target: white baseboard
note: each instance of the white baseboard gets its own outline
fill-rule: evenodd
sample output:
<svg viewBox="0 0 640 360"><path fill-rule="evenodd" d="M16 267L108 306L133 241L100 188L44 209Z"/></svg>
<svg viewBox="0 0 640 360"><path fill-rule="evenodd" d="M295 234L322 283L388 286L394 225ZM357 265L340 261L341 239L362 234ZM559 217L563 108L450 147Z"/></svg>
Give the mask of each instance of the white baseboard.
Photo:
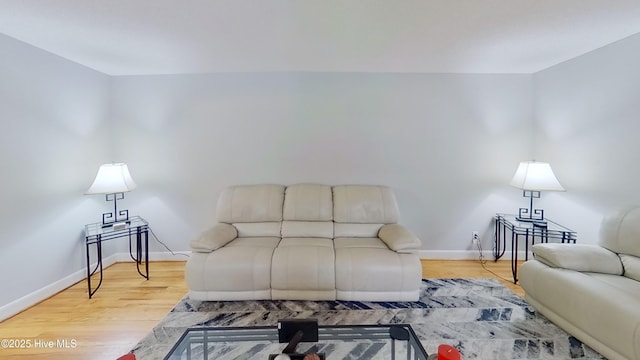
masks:
<svg viewBox="0 0 640 360"><path fill-rule="evenodd" d="M0 307L0 322L17 314L38 303L77 283L86 278L87 272L86 268L75 272L59 280L20 298ZM103 259L103 267L107 267L117 262L116 255L113 255ZM91 268L94 268L97 264L91 264Z"/></svg>
<svg viewBox="0 0 640 360"><path fill-rule="evenodd" d="M59 280L20 298L0 307L0 321L7 319L50 297L85 279L87 274L86 268L81 269ZM167 252L149 252L149 261L186 261L191 252L189 251L171 253ZM103 269L117 262L133 262L129 253L117 253L103 259ZM89 267L93 269L97 264L94 263Z"/></svg>
<svg viewBox="0 0 640 360"><path fill-rule="evenodd" d="M191 251L181 251L172 253L168 252L149 252L149 261L186 261L189 257L191 255ZM118 253L112 256L116 257L115 258L115 262L134 262L129 253Z"/></svg>
<svg viewBox="0 0 640 360"><path fill-rule="evenodd" d="M476 250L420 250L418 254L421 259L454 260L475 260L479 259L479 252ZM485 260L494 260L494 256L492 250L483 250L482 254ZM511 260L511 253L507 252L501 257L501 260ZM525 259L525 251L518 251L517 256L518 259ZM529 255L529 259L533 258Z"/></svg>
<svg viewBox="0 0 640 360"><path fill-rule="evenodd" d="M167 252L150 252L149 255L150 261L186 261L191 255L191 251L174 251L173 253Z"/></svg>

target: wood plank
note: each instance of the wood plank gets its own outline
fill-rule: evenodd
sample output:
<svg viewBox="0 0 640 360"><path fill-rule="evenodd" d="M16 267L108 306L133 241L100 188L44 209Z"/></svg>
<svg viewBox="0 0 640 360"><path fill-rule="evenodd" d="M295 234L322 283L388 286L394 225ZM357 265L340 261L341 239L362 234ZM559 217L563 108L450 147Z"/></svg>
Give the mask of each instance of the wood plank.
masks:
<svg viewBox="0 0 640 360"><path fill-rule="evenodd" d="M498 280L508 288L521 297L524 297L524 291L518 284L514 284L512 280L513 278L511 271L511 261L487 261L482 264L476 260L422 260L423 278L493 278Z"/></svg>
<svg viewBox="0 0 640 360"><path fill-rule="evenodd" d="M87 298L86 281L82 281L11 318L0 323L0 339L12 339L29 340L32 344L30 349L0 349L0 359L57 360L113 360L131 350L173 307L187 292L184 276L185 262L151 262L150 267L150 280L146 280L137 275L134 263L117 263L105 269L103 285L91 300ZM496 278L522 297L522 289L508 280L511 276L510 261L489 261L485 265L493 274L484 269L478 261L422 260L423 278ZM66 341L71 346L74 339L76 348L35 348L35 340L49 342Z"/></svg>
<svg viewBox="0 0 640 360"><path fill-rule="evenodd" d="M0 339L19 339L30 340L33 346L29 349L0 349L0 359L24 359L113 360L131 350L171 309L187 292L184 276L185 262L150 262L150 280L146 280L138 275L134 263L117 263L105 269L103 284L92 299L88 299L86 279L11 318L0 323ZM60 340L76 340L77 347L69 349L61 348L35 348L35 340L55 341Z"/></svg>

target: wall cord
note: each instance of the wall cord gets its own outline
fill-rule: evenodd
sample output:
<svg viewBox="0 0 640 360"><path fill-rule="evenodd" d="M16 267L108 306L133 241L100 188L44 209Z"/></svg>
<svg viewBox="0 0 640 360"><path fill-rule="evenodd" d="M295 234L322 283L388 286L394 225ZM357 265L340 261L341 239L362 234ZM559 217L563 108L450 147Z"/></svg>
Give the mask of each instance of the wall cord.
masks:
<svg viewBox="0 0 640 360"><path fill-rule="evenodd" d="M153 231L150 227L149 230L151 233L154 239L159 243L166 249L174 256L180 255L188 257L191 257L187 254L183 253L176 253L168 247L165 243L161 241Z"/></svg>
<svg viewBox="0 0 640 360"><path fill-rule="evenodd" d="M502 276L487 268L486 265L487 261L484 256L482 246L480 241L478 240L476 243L479 254L479 256L478 260L484 270L505 281L511 281L506 278Z"/></svg>

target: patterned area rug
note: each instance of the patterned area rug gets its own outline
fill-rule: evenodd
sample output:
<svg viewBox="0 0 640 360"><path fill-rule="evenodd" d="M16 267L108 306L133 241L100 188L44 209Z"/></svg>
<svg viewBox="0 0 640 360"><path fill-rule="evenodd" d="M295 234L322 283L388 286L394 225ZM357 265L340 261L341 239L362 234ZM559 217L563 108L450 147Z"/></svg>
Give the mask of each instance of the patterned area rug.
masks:
<svg viewBox="0 0 640 360"><path fill-rule="evenodd" d="M439 344L450 344L459 349L465 360L472 359L604 359L603 357L538 314L522 299L494 279L426 279L422 281L420 301L416 302L279 301L241 301L211 302L194 301L185 296L176 306L134 349L137 358L142 360L153 359L163 359L187 328L197 326L223 327L260 326L276 326L278 319L297 318L317 318L320 325L386 324L401 323L411 324L428 354L436 352Z"/></svg>

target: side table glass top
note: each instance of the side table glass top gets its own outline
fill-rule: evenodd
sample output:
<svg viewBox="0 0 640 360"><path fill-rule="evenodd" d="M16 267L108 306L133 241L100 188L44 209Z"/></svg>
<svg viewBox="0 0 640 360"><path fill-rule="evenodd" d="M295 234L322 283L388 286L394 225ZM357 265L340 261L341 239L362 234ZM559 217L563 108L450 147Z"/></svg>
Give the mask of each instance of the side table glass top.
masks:
<svg viewBox="0 0 640 360"><path fill-rule="evenodd" d="M148 222L139 216L131 216L125 226L121 229L116 229L112 226L107 227L103 227L103 224L101 222L93 223L85 225L85 237L89 238L91 237L95 237L99 235L108 235L114 233L119 233L123 231L127 232L130 229L144 228L148 227Z"/></svg>
<svg viewBox="0 0 640 360"><path fill-rule="evenodd" d="M499 220L509 227L510 229L519 233L530 232L535 232L536 234L543 232L552 238L558 238L562 239L563 235L574 239L576 236L576 232L549 219L545 219L543 222L539 221L522 221L518 220L516 215L510 214L499 214L501 213L495 215Z"/></svg>
<svg viewBox="0 0 640 360"><path fill-rule="evenodd" d="M318 343L303 342L298 345L296 353L323 353L328 360L333 359L340 360L348 358L378 360L408 359L427 360L427 354L410 325L402 324L391 325L344 325L322 326L318 327ZM199 327L187 329L178 342L164 359L169 360L186 360L269 359L269 355L281 353L286 344L278 342L278 329L274 327L216 328Z"/></svg>

